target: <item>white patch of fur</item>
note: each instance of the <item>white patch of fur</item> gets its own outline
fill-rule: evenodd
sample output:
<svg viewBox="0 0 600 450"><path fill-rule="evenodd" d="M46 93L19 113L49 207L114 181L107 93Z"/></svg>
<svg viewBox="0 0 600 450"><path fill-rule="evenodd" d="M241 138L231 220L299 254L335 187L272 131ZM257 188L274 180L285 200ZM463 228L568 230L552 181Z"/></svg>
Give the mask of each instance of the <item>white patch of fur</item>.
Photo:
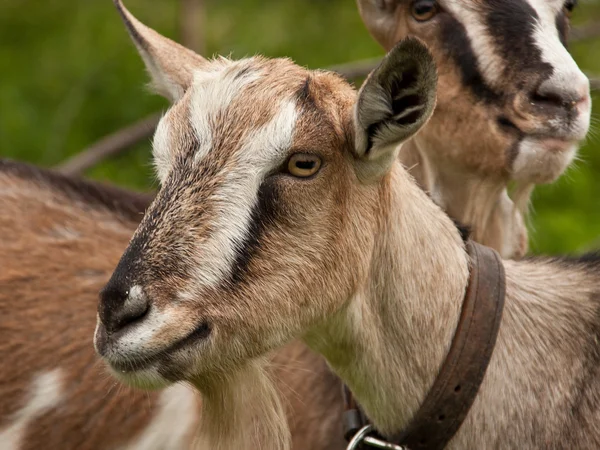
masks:
<svg viewBox="0 0 600 450"><path fill-rule="evenodd" d="M171 155L173 151L170 135L170 128L167 120L163 118L159 122L154 136L152 145L153 149L153 163L159 180L162 184L166 179L171 167Z"/></svg>
<svg viewBox="0 0 600 450"><path fill-rule="evenodd" d="M164 388L172 384L172 382L166 379L161 375L156 367L152 366L133 372L129 372L117 371L109 366L109 368L114 377L126 385L145 390L155 390Z"/></svg>
<svg viewBox="0 0 600 450"><path fill-rule="evenodd" d="M261 73L255 69L251 69L241 76L237 76L240 70L251 67L251 58L235 62L231 62L221 70L210 72L196 72L194 80L191 104L190 108L191 122L200 143L195 156L197 161L202 160L211 149L212 145L211 121L221 112L227 108L243 88L261 77Z"/></svg>
<svg viewBox="0 0 600 450"><path fill-rule="evenodd" d="M154 338L166 324L172 324L174 315L167 309L159 311L151 310L141 323L137 326L131 332L127 332L119 341L121 345L127 345L129 351L135 352L138 350L141 352L145 353L149 350L145 346L150 342L152 342Z"/></svg>
<svg viewBox="0 0 600 450"><path fill-rule="evenodd" d="M564 144L566 147L560 150L550 149L536 138L525 138L519 145L518 155L513 163L512 171L512 178L517 181L537 184L548 183L552 182L562 174L573 160L577 151L577 144Z"/></svg>
<svg viewBox="0 0 600 450"><path fill-rule="evenodd" d="M10 426L0 431L0 450L16 450L20 448L22 439L29 425L40 416L55 406L61 401L63 388L63 377L62 370L57 368L53 370L45 372L36 376L33 381L30 390L29 400L21 409L14 414L13 421Z"/></svg>
<svg viewBox="0 0 600 450"><path fill-rule="evenodd" d="M236 169L226 174L227 179L224 184L214 195L213 200L218 203L221 213L214 218L214 232L207 241L198 250L198 264L194 270L194 284L209 287L217 287L222 280L229 275L236 257L236 247L242 243L247 236L252 209L257 200L258 190L266 174L282 163L293 140L296 121L298 116L295 100L286 100L279 103L278 112L272 120L261 128L248 134L241 146Z"/></svg>
<svg viewBox="0 0 600 450"><path fill-rule="evenodd" d="M222 58L194 72L194 78L191 90L189 119L198 141L195 157L197 162L208 154L212 147L213 142L211 120L219 113L226 109L232 101L245 86L259 79L261 75L260 71L252 70L241 76L236 77L240 70L251 66L252 59L247 59L234 62ZM159 123L153 141L153 148L154 164L161 184L165 181L173 163L173 156L177 149L179 136L173 136L167 113Z"/></svg>
<svg viewBox="0 0 600 450"><path fill-rule="evenodd" d="M186 450L190 449L195 430L199 417L199 403L197 393L189 387L184 385L176 385L166 389L162 392L158 401L158 409L156 415L135 441L126 446L121 450L160 450L164 449L175 450Z"/></svg>

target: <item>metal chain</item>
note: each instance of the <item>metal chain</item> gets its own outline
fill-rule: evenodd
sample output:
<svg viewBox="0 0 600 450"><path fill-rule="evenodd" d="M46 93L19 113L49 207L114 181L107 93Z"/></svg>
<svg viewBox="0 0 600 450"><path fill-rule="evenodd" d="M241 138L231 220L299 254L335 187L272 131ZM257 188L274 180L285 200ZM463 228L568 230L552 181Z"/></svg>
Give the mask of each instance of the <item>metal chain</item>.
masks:
<svg viewBox="0 0 600 450"><path fill-rule="evenodd" d="M371 447L382 449L393 450L410 450L403 446L399 446L367 435L374 430L372 425L366 425L357 432L350 441L346 449L347 450L357 450L362 442L363 443Z"/></svg>

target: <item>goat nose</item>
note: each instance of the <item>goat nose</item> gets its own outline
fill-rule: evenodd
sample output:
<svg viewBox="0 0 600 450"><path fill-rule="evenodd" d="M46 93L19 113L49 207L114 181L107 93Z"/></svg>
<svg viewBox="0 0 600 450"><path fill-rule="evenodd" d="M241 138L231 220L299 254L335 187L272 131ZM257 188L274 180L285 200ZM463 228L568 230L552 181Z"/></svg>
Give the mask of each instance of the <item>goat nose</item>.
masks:
<svg viewBox="0 0 600 450"><path fill-rule="evenodd" d="M556 107L563 109L572 110L587 102L589 98L589 83L576 83L569 86L558 85L550 80L542 83L534 93L532 99L533 104Z"/></svg>
<svg viewBox="0 0 600 450"><path fill-rule="evenodd" d="M109 333L116 332L135 322L140 321L148 312L150 305L148 298L143 292L140 286L134 286L128 289L120 282L111 280L100 293L100 301L98 311L100 320Z"/></svg>

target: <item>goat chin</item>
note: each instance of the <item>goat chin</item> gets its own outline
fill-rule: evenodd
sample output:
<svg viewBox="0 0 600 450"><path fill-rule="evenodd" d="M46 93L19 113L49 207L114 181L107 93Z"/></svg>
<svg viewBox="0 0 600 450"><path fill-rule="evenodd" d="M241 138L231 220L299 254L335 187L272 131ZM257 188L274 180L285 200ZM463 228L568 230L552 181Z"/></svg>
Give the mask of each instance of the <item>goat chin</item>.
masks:
<svg viewBox="0 0 600 450"><path fill-rule="evenodd" d="M244 449L274 449L291 450L291 436L284 408L278 392L266 367L266 361L254 361L242 369L208 386L202 382L193 383L202 393L202 420L194 448L199 449L225 450Z"/></svg>

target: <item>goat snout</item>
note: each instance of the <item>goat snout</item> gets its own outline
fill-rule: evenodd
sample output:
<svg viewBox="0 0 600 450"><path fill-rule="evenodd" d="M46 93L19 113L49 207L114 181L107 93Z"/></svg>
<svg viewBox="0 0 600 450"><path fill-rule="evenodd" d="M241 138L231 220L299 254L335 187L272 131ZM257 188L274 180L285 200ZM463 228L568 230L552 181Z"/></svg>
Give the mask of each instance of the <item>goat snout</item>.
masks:
<svg viewBox="0 0 600 450"><path fill-rule="evenodd" d="M531 99L532 104L547 108L555 108L563 111L584 110L589 107L590 100L589 87L589 81L585 78L574 77L570 84L557 84L551 79L541 84L534 92Z"/></svg>
<svg viewBox="0 0 600 450"><path fill-rule="evenodd" d="M124 283L119 280L111 279L100 293L100 301L98 311L100 322L104 326L107 333L114 333L120 331L128 326L141 321L148 313L150 306L149 300L140 286L136 285L129 288Z"/></svg>
<svg viewBox="0 0 600 450"><path fill-rule="evenodd" d="M564 81L556 82L563 78L551 78L537 85L523 91L514 97L512 107L507 112L507 117L499 120L502 129L520 136L521 141L526 138L546 140L560 141L564 144L558 145L552 142L551 148L560 151L569 150L575 145L584 139L589 128L591 112L591 102L589 86L589 81L585 75L573 74L569 83Z"/></svg>
<svg viewBox="0 0 600 450"><path fill-rule="evenodd" d="M579 70L569 73L558 73L541 83L533 92L531 96L531 100L532 104L543 108L551 108L560 111L565 111L569 112L574 111L585 113L590 107L590 83L587 77Z"/></svg>

